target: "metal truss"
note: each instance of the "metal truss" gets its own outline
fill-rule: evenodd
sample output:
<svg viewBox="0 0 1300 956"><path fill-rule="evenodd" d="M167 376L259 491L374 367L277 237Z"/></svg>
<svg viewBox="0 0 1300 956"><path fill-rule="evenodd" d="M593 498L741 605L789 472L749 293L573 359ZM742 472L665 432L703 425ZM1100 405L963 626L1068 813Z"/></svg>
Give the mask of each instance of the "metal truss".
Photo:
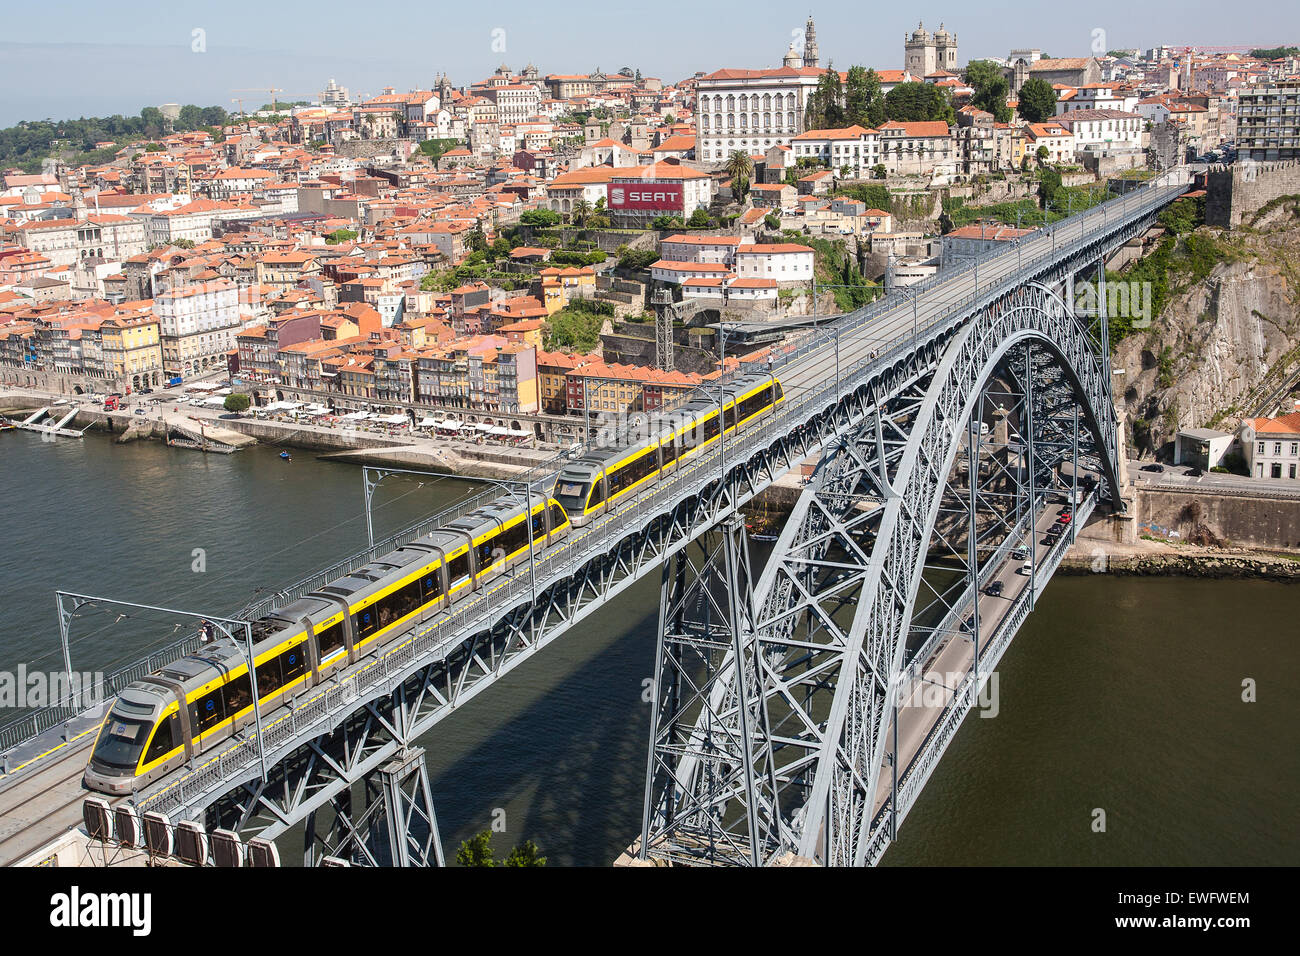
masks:
<svg viewBox="0 0 1300 956"><path fill-rule="evenodd" d="M1078 462L1080 415L1086 432L1085 449L1100 468L1113 501L1118 499L1115 430L1108 378L1098 341L1049 288L1035 283L1010 291L980 311L948 344L930 376L873 401L873 410L831 442L812 484L801 496L754 591L754 614L730 616L754 631L712 669L707 700L699 692L693 732L680 731L668 628L660 648L654 746L649 765L640 856L693 864L708 850L708 863L765 864L788 852L829 865L859 865L877 860L898 825L898 767L891 767L892 791L885 808L877 809L882 769L896 744L890 738L920 591L932 556L945 556L963 583L948 594L929 588L924 617L947 623L973 598L980 575L978 516L1023 530L1031 527L1066 444ZM979 432L969 427L998 371L1022 391L1013 503L991 509L999 465L980 488ZM959 514L965 481L965 559L952 535L963 523L940 521L945 509ZM1069 443L1060 440L1061 393L1073 399ZM731 756L681 745L706 739L726 739ZM954 468L964 441L967 477ZM1014 500L1027 480L1024 510ZM1042 582L1029 582L1028 601Z"/></svg>
<svg viewBox="0 0 1300 956"><path fill-rule="evenodd" d="M422 747L399 754L362 779L362 809L357 813L354 804L354 788L349 787L334 794L327 805L333 819L324 835L317 830L317 810L307 814L304 832L304 862L310 866L328 857L357 865L414 867L445 866L424 755Z"/></svg>
<svg viewBox="0 0 1300 956"><path fill-rule="evenodd" d="M792 529L800 528L802 561L831 560L845 580L827 600L855 618L842 630L829 609L798 633L811 676L789 687L791 713L803 706L795 696L835 688L834 705L783 740L773 724L771 742L748 748L759 768L767 751L819 744L795 770L812 799L776 799L791 779L761 775L745 807L749 862L765 862L776 844L809 850L817 832L835 834L818 858L849 861L861 852L859 831L843 825L825 827L825 819L862 821L852 794L873 785L879 773L881 712L878 703L907 627L938 484L955 439L960 401L1007 351L1032 337L1052 356L1078 394L1092 396L1108 389L1108 377L1096 367L1086 329L1045 289L1014 276L962 298L907 337L894 338L880 354L863 347L878 310L862 309L833 334L858 348L839 377L787 395L779 419L726 440L725 451L713 450L627 501L596 525L580 531L450 611L428 616L377 655L292 703L262 728L268 771L263 781L248 737L235 738L197 767L136 796L136 804L272 840L368 777L451 712L724 519L800 461L833 446L816 479L816 509L801 503L778 552L793 555ZM773 645L742 656L768 709L783 678L765 661L793 639L796 612L783 606L814 603L813 575L806 570L775 578L777 561L769 566L755 591L755 622L740 624ZM1172 195L1157 190L1123 219L1059 243L1050 263L1036 262L1034 274L1057 283L1096 259L1097 250L1134 235ZM1106 437L1097 454L1114 482L1114 424L1106 407L1099 427L1092 400L1086 402L1085 426ZM855 544L844 557L826 554L869 527L891 545L874 549ZM831 346L823 335L786 358L792 362ZM694 754L678 760L677 780L694 780ZM728 720L748 710L720 700L713 709ZM314 586L306 582L278 594L277 599ZM735 695L735 677L714 682ZM765 725L749 720L743 740ZM715 814L730 829L734 817Z"/></svg>

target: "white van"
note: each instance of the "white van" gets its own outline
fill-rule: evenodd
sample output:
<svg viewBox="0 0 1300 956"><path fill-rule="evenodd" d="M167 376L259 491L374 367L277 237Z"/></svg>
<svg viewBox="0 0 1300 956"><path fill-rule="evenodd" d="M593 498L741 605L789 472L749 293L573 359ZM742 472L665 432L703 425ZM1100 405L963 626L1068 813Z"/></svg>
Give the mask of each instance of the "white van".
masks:
<svg viewBox="0 0 1300 956"><path fill-rule="evenodd" d="M1027 576L1031 574L1033 567L1033 562L1027 559L1020 564L1019 573Z"/></svg>

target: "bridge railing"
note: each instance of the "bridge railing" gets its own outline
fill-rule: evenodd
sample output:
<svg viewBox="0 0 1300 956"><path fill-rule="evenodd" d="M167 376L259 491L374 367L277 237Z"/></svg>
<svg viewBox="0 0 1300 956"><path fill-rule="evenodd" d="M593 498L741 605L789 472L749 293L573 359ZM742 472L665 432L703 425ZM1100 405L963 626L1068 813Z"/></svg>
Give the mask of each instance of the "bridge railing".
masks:
<svg viewBox="0 0 1300 956"><path fill-rule="evenodd" d="M97 681L93 688L83 688L79 696L83 703L51 705L31 710L0 725L0 755L45 732L90 712L85 705L89 700L104 704L128 685L197 650L200 645L198 634L191 634L130 663Z"/></svg>

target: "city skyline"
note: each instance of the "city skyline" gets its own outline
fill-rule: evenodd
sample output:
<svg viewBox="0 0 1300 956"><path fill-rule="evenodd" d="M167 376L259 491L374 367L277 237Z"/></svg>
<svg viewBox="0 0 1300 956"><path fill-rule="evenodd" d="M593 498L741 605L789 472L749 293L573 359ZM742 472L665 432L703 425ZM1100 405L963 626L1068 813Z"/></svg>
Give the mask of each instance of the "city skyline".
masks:
<svg viewBox="0 0 1300 956"><path fill-rule="evenodd" d="M402 30L362 20L371 29L346 28L356 10L325 2L310 19L296 11L257 7L241 0L221 6L221 21L200 10L160 11L145 21L127 15L124 28L98 22L89 4L77 0L67 6L60 41L48 43L48 20L34 10L18 9L6 16L6 41L0 43L0 59L15 94L0 104L0 123L138 113L143 107L175 102L236 109L236 91L259 85L281 87L285 99L313 99L331 77L356 92L375 94L383 88L430 88L439 72L461 87L490 74L503 62L517 72L531 61L544 73L623 69L625 65L674 84L700 70L778 66L781 56L810 13L818 21L822 63L901 69L903 35L916 28L916 13L877 14L839 2L815 4L798 12L766 2L716 36L689 29L697 8L677 0L656 6L654 20L620 11L617 18L581 18L581 13L603 9L590 1L568 6L562 18L510 7L488 12L460 9L405 12ZM1222 9L1199 0L1186 6L1182 24L1170 24L1159 12L1107 4L1090 11L1043 11L1041 22L1008 30L1004 24L1016 21L1014 4L995 1L979 17L937 5L917 12L930 30L943 23L960 38L960 61L1006 55L1010 47L1035 46L1057 56L1086 56L1096 44L1108 49L1143 48L1162 43L1194 46L1216 40L1246 44L1290 42L1273 38L1300 35L1300 13L1277 5L1269 10L1270 24L1243 30L1268 36L1214 36L1207 17ZM625 53L614 45L623 24L635 24L637 53ZM106 78L88 89L85 76Z"/></svg>

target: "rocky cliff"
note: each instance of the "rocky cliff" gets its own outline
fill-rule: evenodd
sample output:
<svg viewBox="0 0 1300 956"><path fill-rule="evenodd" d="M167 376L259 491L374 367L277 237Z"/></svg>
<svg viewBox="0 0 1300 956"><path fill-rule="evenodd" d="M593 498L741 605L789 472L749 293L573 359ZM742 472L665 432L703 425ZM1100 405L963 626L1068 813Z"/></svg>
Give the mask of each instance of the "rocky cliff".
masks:
<svg viewBox="0 0 1300 956"><path fill-rule="evenodd" d="M1168 446L1179 428L1210 427L1233 431L1241 417L1292 409L1286 385L1300 367L1300 296L1296 295L1300 271L1300 196L1269 203L1243 218L1242 225L1230 232L1202 225L1189 235L1215 263L1203 277L1185 262L1169 271L1167 304L1146 330L1134 330L1116 349L1112 365L1126 373L1116 378L1117 400L1125 414L1129 441L1145 454Z"/></svg>

